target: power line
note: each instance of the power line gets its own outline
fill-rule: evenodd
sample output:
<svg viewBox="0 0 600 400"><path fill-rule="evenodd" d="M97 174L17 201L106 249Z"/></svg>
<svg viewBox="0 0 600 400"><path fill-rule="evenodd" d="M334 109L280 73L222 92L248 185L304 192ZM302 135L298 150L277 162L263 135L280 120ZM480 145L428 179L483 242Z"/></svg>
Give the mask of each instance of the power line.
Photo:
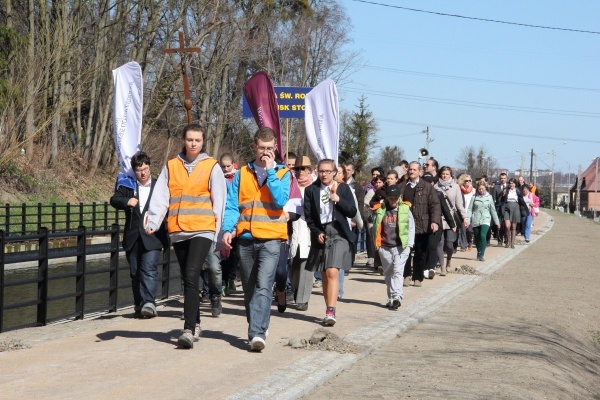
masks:
<svg viewBox="0 0 600 400"><path fill-rule="evenodd" d="M417 126L427 126L441 129L445 129L459 131L479 133L524 138L522 137L549 140L567 141L574 142L600 144L600 140L594 140L570 138L548 136L518 133L503 132L469 128L438 125L425 122L417 122L380 118L376 118L377 121L394 123Z"/></svg>
<svg viewBox="0 0 600 400"><path fill-rule="evenodd" d="M498 20L488 19L475 17L471 17L455 14L451 14L404 7L363 0L354 0L352 1L368 4L393 8L416 12L459 18L473 20L520 26L534 28L546 29L581 33L600 34L600 32L567 28L555 27L520 23Z"/></svg>
<svg viewBox="0 0 600 400"><path fill-rule="evenodd" d="M371 94L379 96L427 102L465 106L490 109L537 113L559 115L596 118L600 118L600 113L570 110L549 109L523 106L517 106L489 103L465 101L463 100L451 99L413 95L400 93L395 93L340 86L339 88L349 92L364 94Z"/></svg>
<svg viewBox="0 0 600 400"><path fill-rule="evenodd" d="M462 80L469 81L503 84L522 86L536 87L540 88L557 89L583 91L600 92L600 89L594 88L588 88L553 85L537 84L531 83L507 81L497 80L478 78L459 76L440 74L430 73L415 71L398 69L386 67L381 67L364 64L362 68L374 70L393 72L413 75Z"/></svg>

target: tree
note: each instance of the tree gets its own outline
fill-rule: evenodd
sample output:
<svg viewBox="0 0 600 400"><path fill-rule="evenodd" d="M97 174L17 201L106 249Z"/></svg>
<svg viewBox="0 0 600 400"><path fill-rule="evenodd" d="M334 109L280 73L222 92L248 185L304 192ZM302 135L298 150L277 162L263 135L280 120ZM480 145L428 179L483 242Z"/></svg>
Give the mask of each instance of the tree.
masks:
<svg viewBox="0 0 600 400"><path fill-rule="evenodd" d="M232 1L208 0L173 0L67 1L5 0L0 13L0 69L0 168L26 148L28 157L37 157L41 167L74 155L84 163L91 176L99 168L117 167L112 135L113 82L110 71L129 60L140 63L144 80L142 148L150 141L155 150L154 159L166 159L178 150L177 139L182 128L187 122L183 106L180 58L164 55L164 49L172 47L178 31L185 31L186 47L200 47L201 53L186 56L191 94L193 121L206 126L206 148L213 156L227 150L245 158L254 128L240 114L242 87L251 75L260 69L267 70L277 86L314 86L328 76L340 83L351 71L357 54L343 51L350 40L351 26L344 8L339 0L254 0ZM291 121L290 149L307 151L303 121Z"/></svg>
<svg viewBox="0 0 600 400"><path fill-rule="evenodd" d="M540 188L538 185L538 189L537 193L536 193L540 200L540 206L545 208L549 208L551 205L551 190L550 183L548 180L544 180Z"/></svg>
<svg viewBox="0 0 600 400"><path fill-rule="evenodd" d="M459 156L456 160L457 165L460 167L461 172L466 172L473 178L481 177L482 175L486 175L490 178L495 178L497 173L497 163L496 159L490 156L484 145L481 145L477 150L474 146L470 145L461 149Z"/></svg>
<svg viewBox="0 0 600 400"><path fill-rule="evenodd" d="M342 128L340 134L339 158L341 162L353 164L357 172L360 172L368 159L370 150L373 148L376 142L377 125L365 102L364 94L359 100L358 111L353 112L349 115L345 114L342 119Z"/></svg>
<svg viewBox="0 0 600 400"><path fill-rule="evenodd" d="M394 167L399 165L404 158L404 150L397 146L384 146L383 150L377 159L376 165L382 167L386 173L394 168Z"/></svg>

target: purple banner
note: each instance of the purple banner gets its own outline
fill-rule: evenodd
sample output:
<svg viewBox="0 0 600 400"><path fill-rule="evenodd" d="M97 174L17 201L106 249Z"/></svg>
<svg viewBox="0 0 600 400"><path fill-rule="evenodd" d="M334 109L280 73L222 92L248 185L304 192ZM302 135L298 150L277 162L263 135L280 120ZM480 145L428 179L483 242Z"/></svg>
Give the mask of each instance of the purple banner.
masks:
<svg viewBox="0 0 600 400"><path fill-rule="evenodd" d="M284 150L282 147L282 140L278 105L276 96L272 82L266 71L258 71L244 84L243 92L250 108L254 118L258 127L268 127L274 130L276 134L276 142L277 148L283 157Z"/></svg>

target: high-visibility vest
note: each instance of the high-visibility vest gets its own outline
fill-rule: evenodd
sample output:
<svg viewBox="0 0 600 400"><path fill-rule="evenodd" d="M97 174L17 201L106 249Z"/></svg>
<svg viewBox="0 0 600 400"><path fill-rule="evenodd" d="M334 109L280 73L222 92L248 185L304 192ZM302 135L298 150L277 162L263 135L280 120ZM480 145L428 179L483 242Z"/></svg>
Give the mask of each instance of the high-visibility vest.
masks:
<svg viewBox="0 0 600 400"><path fill-rule="evenodd" d="M408 213L410 213L410 206L405 203L398 203L397 210L397 226L398 228L397 233L400 239L403 248L408 245L409 220ZM375 233L375 245L377 250L381 246L382 240L381 236L382 226L382 222L385 216L386 211L386 207L380 207L376 212L376 217L373 229Z"/></svg>
<svg viewBox="0 0 600 400"><path fill-rule="evenodd" d="M276 205L274 202L269 189L265 181L262 187L259 187L255 174L247 165L240 169L238 198L239 202L240 216L237 226L237 236L249 231L253 238L260 239L274 239L287 240L288 236L287 229L287 222L284 210ZM282 168L276 171L276 175L280 180L289 170L286 168Z"/></svg>
<svg viewBox="0 0 600 400"><path fill-rule="evenodd" d="M173 158L167 163L168 173L168 184L170 195L167 224L169 233L181 232L216 231L216 219L214 214L209 185L211 172L217 161L212 158L207 158L198 162L190 175L180 158Z"/></svg>

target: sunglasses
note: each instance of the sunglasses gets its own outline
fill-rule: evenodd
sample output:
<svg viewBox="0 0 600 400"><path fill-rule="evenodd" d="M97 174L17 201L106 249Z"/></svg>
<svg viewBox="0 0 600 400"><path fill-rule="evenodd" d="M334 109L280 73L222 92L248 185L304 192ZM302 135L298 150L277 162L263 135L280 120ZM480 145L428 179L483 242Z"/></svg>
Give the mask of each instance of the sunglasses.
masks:
<svg viewBox="0 0 600 400"><path fill-rule="evenodd" d="M472 182L472 180L466 180L463 182Z"/></svg>
<svg viewBox="0 0 600 400"><path fill-rule="evenodd" d="M309 170L311 168L304 166L300 167L294 167L294 171L296 171L296 172Z"/></svg>

